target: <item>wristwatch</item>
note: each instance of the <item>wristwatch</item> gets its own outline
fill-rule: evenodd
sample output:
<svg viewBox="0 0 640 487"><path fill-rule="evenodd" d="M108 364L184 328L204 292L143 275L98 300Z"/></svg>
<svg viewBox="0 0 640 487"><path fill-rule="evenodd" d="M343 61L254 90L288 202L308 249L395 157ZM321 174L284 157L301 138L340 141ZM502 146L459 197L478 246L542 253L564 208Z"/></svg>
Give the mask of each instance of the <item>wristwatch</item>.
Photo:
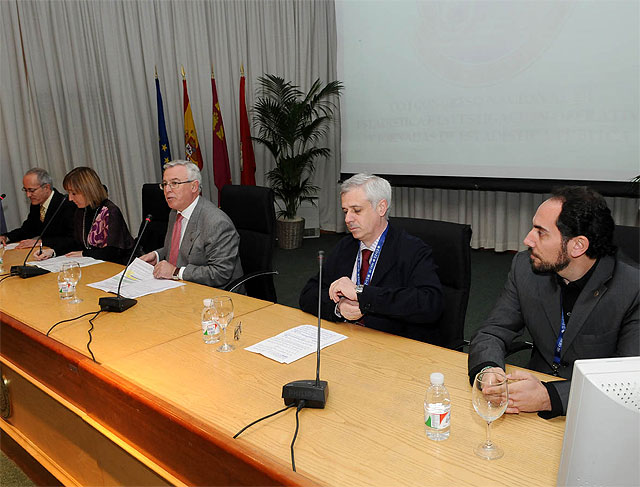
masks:
<svg viewBox="0 0 640 487"><path fill-rule="evenodd" d="M174 270L172 277L173 280L179 280L179 274L180 268L178 267L177 266Z"/></svg>
<svg viewBox="0 0 640 487"><path fill-rule="evenodd" d="M362 294L364 287L364 285L356 285L355 288L356 296L357 300L359 300L359 296Z"/></svg>

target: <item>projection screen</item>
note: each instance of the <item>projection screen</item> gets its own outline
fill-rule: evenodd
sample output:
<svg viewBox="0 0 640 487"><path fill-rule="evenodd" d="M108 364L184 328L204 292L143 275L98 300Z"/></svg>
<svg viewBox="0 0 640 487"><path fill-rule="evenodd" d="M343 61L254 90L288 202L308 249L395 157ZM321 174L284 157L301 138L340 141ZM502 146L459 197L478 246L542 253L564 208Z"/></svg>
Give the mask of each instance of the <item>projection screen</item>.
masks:
<svg viewBox="0 0 640 487"><path fill-rule="evenodd" d="M380 174L615 181L627 181L639 174L640 2L633 0L476 1L336 0L339 77L346 87L341 101L342 173L369 172Z"/></svg>

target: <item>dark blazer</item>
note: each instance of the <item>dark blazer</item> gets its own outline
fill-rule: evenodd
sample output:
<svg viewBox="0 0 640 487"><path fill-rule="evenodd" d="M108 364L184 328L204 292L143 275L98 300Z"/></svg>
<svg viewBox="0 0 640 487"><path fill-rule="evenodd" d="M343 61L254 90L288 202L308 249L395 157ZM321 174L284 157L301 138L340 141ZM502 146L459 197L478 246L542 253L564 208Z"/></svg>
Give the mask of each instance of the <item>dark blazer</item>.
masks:
<svg viewBox="0 0 640 487"><path fill-rule="evenodd" d="M208 200L201 196L189 219L181 244L176 267L185 267L182 278L186 280L214 287L222 287L243 275L238 251L240 238L233 224L227 215ZM167 231L165 238L164 247L156 251L160 260L166 259L170 253L172 232L177 215L176 211L172 210L169 216Z"/></svg>
<svg viewBox="0 0 640 487"><path fill-rule="evenodd" d="M431 248L421 240L389 225L389 229L376 266L370 285L365 286L359 300L364 317L364 325L371 328L410 338L422 335L418 330L429 329L429 342L439 343L439 332L436 325L432 325L440 316L443 306L443 297L440 283L435 271L436 267L431 255ZM339 242L325 261L323 268L322 299L321 310L322 318L332 321L343 321L335 313L335 303L330 300L328 293L330 284L341 277L351 277L359 248L360 242L350 235ZM299 301L300 308L308 313L317 314L318 298L318 274L310 279L302 290Z"/></svg>
<svg viewBox="0 0 640 487"><path fill-rule="evenodd" d="M9 242L17 242L25 239L34 238L41 235L43 229L51 220L58 207L62 206L56 215L54 220L47 229L46 233L43 237L43 244L54 249L57 255L61 255L70 251L74 250L74 243L73 232L74 224L73 220L76 207L73 203L64 199L65 197L53 188L53 196L46 213L44 222L40 222L40 205L30 205L30 210L27 218L20 227L5 234Z"/></svg>
<svg viewBox="0 0 640 487"><path fill-rule="evenodd" d="M534 347L528 368L549 374L553 374L552 363L561 321L561 290L554 274L534 274L531 268L528 252L520 252L515 257L503 292L491 313L471 341L468 363L470 373L474 372L483 364L489 362L504 368L505 355L513 340L521 335L526 326L533 340ZM559 376L565 379L571 379L574 360L611 357L640 355L639 314L639 271L611 256L602 257L575 304L564 335ZM558 394L562 402L562 414L566 414L571 380L548 383Z"/></svg>
<svg viewBox="0 0 640 487"><path fill-rule="evenodd" d="M107 198L96 208L89 207L76 209L74 217L74 226L75 250L81 250L84 256L126 265L135 242L129 231L128 226L121 211L117 205ZM107 208L108 233L105 247L96 247L88 245L87 240L97 214L102 211L103 207Z"/></svg>

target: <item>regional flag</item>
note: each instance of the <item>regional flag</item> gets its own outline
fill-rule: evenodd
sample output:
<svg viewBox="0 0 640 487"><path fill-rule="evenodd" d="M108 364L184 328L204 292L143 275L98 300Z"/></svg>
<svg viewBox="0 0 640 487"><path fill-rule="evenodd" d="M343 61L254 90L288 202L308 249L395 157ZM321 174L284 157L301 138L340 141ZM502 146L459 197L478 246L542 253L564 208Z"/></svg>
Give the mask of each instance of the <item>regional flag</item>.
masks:
<svg viewBox="0 0 640 487"><path fill-rule="evenodd" d="M256 185L255 178L255 158L253 149L245 99L245 82L244 69L241 67L240 94L240 141L241 185Z"/></svg>
<svg viewBox="0 0 640 487"><path fill-rule="evenodd" d="M157 100L158 129L159 139L161 170L164 168L164 165L172 160L169 141L168 139L165 120L162 97L158 77L156 71L155 77L155 81Z"/></svg>
<svg viewBox="0 0 640 487"><path fill-rule="evenodd" d="M203 167L203 160L198 141L196 128L194 122L188 95L186 79L183 79L183 95L184 117L185 148L186 158L197 165L201 171Z"/></svg>
<svg viewBox="0 0 640 487"><path fill-rule="evenodd" d="M215 185L218 189L218 205L221 206L221 195L222 187L228 184L232 184L230 167L223 122L214 75L212 69L211 82L212 86L213 108L213 159L214 181Z"/></svg>

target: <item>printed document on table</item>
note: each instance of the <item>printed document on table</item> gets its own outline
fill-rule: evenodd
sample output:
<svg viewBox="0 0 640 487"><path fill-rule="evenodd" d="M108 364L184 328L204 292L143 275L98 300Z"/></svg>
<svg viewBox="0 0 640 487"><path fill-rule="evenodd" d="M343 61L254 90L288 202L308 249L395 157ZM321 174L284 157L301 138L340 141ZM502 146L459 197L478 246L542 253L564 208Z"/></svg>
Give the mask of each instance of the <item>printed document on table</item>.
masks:
<svg viewBox="0 0 640 487"><path fill-rule="evenodd" d="M128 268L122 283L120 294L127 298L137 298L145 295L162 292L163 291L185 285L183 282L161 279L155 279L153 276L153 270L154 266L141 260L137 257ZM117 293L118 285L122 272L121 272L112 277L102 281L90 284L88 286L108 292Z"/></svg>
<svg viewBox="0 0 640 487"><path fill-rule="evenodd" d="M310 325L300 325L244 349L252 352L261 354L266 357L281 363L289 364L307 355L314 353L317 349L317 344L318 330L316 326ZM320 342L322 348L332 345L347 338L348 337L329 330L322 329Z"/></svg>
<svg viewBox="0 0 640 487"><path fill-rule="evenodd" d="M19 242L14 242L16 243L5 244L5 250L11 250L16 249L19 244Z"/></svg>
<svg viewBox="0 0 640 487"><path fill-rule="evenodd" d="M27 263L55 273L61 271L63 263L77 262L82 267L84 267L104 262L103 260L99 260L89 257L72 257L61 256L39 261L30 261Z"/></svg>

